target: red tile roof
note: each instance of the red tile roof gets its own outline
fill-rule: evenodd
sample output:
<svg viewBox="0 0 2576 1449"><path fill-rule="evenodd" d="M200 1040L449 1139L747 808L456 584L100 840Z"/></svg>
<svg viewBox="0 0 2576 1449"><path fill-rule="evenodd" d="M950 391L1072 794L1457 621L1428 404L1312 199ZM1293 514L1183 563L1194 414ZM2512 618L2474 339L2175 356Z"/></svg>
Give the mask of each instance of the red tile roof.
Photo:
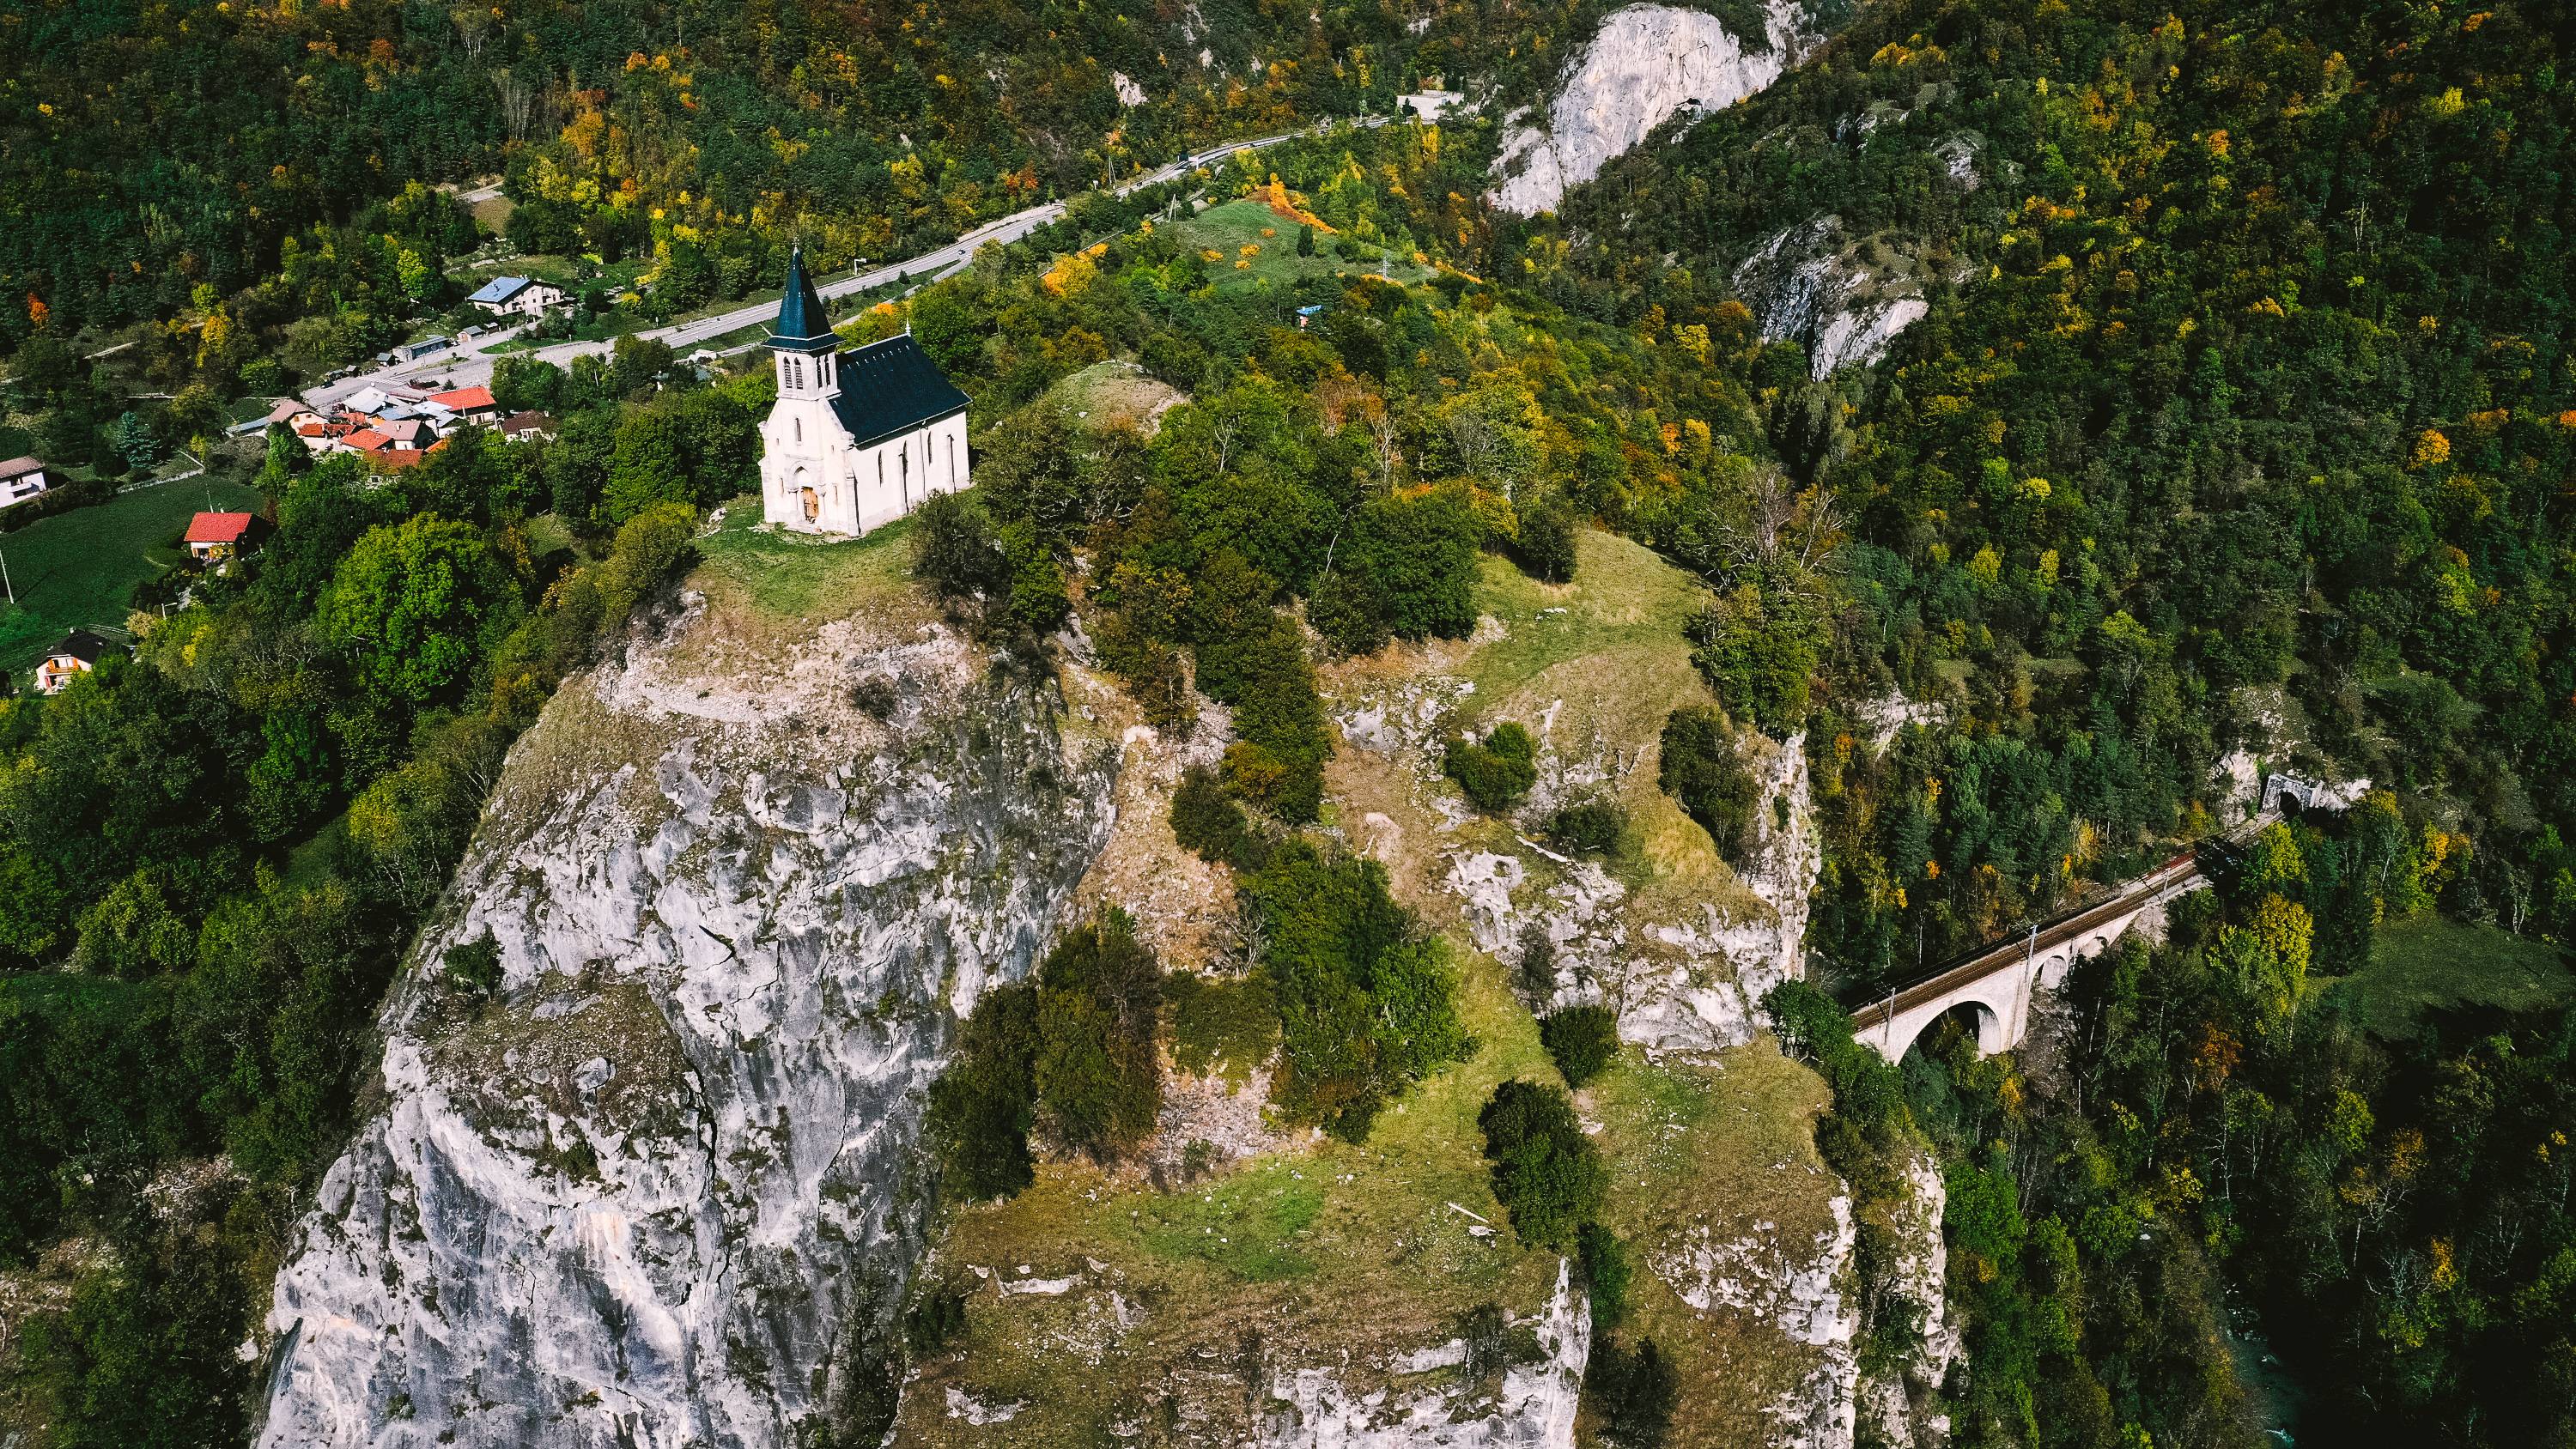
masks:
<svg viewBox="0 0 2576 1449"><path fill-rule="evenodd" d="M426 400L458 412L496 410L499 405L487 386L478 385L466 388L432 394Z"/></svg>
<svg viewBox="0 0 2576 1449"><path fill-rule="evenodd" d="M371 427L351 432L343 440L349 448L368 453L381 453L389 450L392 440L383 433Z"/></svg>
<svg viewBox="0 0 2576 1449"><path fill-rule="evenodd" d="M186 543L227 544L239 543L252 524L254 515L247 512L198 512L192 519L185 537Z"/></svg>
<svg viewBox="0 0 2576 1449"><path fill-rule="evenodd" d="M39 460L32 456L23 456L0 463L0 480L12 479L41 471L43 466Z"/></svg>

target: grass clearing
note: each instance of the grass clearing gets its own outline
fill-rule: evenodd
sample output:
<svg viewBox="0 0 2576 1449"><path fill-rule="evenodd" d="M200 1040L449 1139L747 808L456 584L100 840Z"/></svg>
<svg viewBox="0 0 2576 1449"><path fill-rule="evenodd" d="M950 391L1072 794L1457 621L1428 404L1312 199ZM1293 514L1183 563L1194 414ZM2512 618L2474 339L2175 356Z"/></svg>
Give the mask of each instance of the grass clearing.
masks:
<svg viewBox="0 0 2576 1449"><path fill-rule="evenodd" d="M1364 256L1346 261L1333 253L1335 237L1318 231L1314 257L1298 257L1299 223L1284 218L1260 200L1242 199L1217 205L1172 226L1187 246L1221 254L1206 261L1210 279L1224 287L1246 286L1263 281L1286 286L1306 277L1377 275L1383 249L1372 243L1363 243ZM1385 256L1387 279L1403 286L1421 282L1434 275L1431 268L1414 264L1409 257Z"/></svg>
<svg viewBox="0 0 2576 1449"><path fill-rule="evenodd" d="M2576 1000L2576 978L2566 953L2555 945L2514 935L2499 928L2436 917L2390 923L2375 934L2367 966L2348 977L2320 980L2319 989L2337 992L2368 1031L2390 1041L2411 1040L2434 1012L2479 1008L2515 1013L2544 1010Z"/></svg>
<svg viewBox="0 0 2576 1449"><path fill-rule="evenodd" d="M1461 1015L1479 1044L1478 1054L1418 1085L1383 1116L1364 1147L1325 1140L1170 1192L1124 1189L1087 1165L1050 1163L1018 1198L959 1210L926 1273L971 1288L966 1335L945 1354L923 1359L906 1396L897 1442L917 1444L1083 1445L1167 1411L1238 1423L1281 1368L1333 1367L1354 1394L1389 1385L1403 1353L1447 1341L1465 1312L1491 1302L1524 1317L1543 1308L1556 1282L1557 1256L1519 1245L1493 1198L1477 1115L1497 1084L1514 1075L1556 1080L1534 1029L1488 958L1459 953ZM950 1387L986 1404L1020 1403L1009 1423L974 1426L945 1412ZM1000 1293L972 1271L982 1267L1003 1282L1073 1277L1064 1293Z"/></svg>
<svg viewBox="0 0 2576 1449"><path fill-rule="evenodd" d="M702 637L719 644L781 649L809 637L813 625L870 610L885 611L925 623L936 615L926 596L911 586L908 548L909 520L899 520L857 539L822 539L763 525L759 497L745 494L728 504L717 530L696 540L702 560L687 582L708 597L708 618Z"/></svg>
<svg viewBox="0 0 2576 1449"><path fill-rule="evenodd" d="M1069 410L1076 420L1095 430L1130 425L1150 435L1165 410L1188 400L1185 394L1146 374L1135 362L1105 360L1087 366L1055 384L1048 392L1049 400Z"/></svg>
<svg viewBox="0 0 2576 1449"><path fill-rule="evenodd" d="M1202 1194L1179 1193L1161 1196L1146 1205L1139 1220L1143 1244L1159 1258L1169 1262L1202 1261L1217 1265L1239 1282L1263 1283L1313 1275L1317 1265L1295 1246L1323 1211L1323 1189L1281 1160L1233 1173Z"/></svg>
<svg viewBox="0 0 2576 1449"><path fill-rule="evenodd" d="M1587 528L1579 533L1576 580L1563 586L1538 582L1501 558L1485 557L1476 598L1480 612L1503 625L1502 637L1476 645L1455 671L1473 687L1454 727L1481 732L1506 719L1523 723L1565 764L1606 778L1593 792L1609 796L1626 811L1630 826L1612 870L1630 890L1640 919L1696 914L1698 902L1712 902L1733 913L1761 909L1702 829L1659 787L1659 733L1673 709L1714 699L1691 660L1683 625L1708 599L1702 583L1633 540ZM1537 880L1550 870L1544 859L1524 859Z"/></svg>
<svg viewBox="0 0 2576 1449"><path fill-rule="evenodd" d="M228 481L194 479L123 494L105 502L45 518L0 539L15 604L0 605L0 668L13 673L29 669L71 628L123 630L134 586L184 562L187 553L176 543L192 515L211 506L218 511L257 511L264 499L257 489Z"/></svg>

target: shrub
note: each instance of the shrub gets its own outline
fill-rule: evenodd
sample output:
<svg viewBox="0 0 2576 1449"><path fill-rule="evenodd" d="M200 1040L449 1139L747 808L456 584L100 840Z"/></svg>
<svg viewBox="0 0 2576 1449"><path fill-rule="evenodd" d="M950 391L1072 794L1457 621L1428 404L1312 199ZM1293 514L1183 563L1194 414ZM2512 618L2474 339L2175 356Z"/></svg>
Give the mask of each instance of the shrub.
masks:
<svg viewBox="0 0 2576 1449"><path fill-rule="evenodd" d="M1496 726L1480 744L1463 739L1451 741L1444 754L1443 768L1477 806L1489 812L1501 812L1519 801L1535 783L1534 742L1520 724L1507 722Z"/></svg>
<svg viewBox="0 0 2576 1449"><path fill-rule="evenodd" d="M1565 805L1550 818L1546 831L1559 847L1571 853L1607 856L1615 850L1627 824L1626 812L1613 801L1593 799Z"/></svg>
<svg viewBox="0 0 2576 1449"><path fill-rule="evenodd" d="M1522 990L1542 1003L1556 990L1555 947L1543 922L1532 920L1525 925L1518 942L1517 974Z"/></svg>
<svg viewBox="0 0 2576 1449"><path fill-rule="evenodd" d="M1176 842L1210 862L1233 864L1240 869L1257 869L1262 842L1242 810L1215 773L1203 766L1193 766L1184 773L1171 801L1171 823Z"/></svg>
<svg viewBox="0 0 2576 1449"><path fill-rule="evenodd" d="M953 1061L931 1087L926 1128L953 1191L968 1200L1010 1195L1027 1186L1034 1173L1026 1137L1034 1121L1035 1092L1031 1068L1036 1043L1037 989L1029 983L1016 983L987 992L965 1025Z"/></svg>
<svg viewBox="0 0 2576 1449"><path fill-rule="evenodd" d="M1567 1094L1559 1088L1517 1079L1500 1084L1479 1117L1494 1178L1495 1193L1524 1243L1571 1251L1580 1225L1596 1216L1606 1189L1606 1173L1595 1147L1581 1129Z"/></svg>
<svg viewBox="0 0 2576 1449"><path fill-rule="evenodd" d="M1427 637L1464 637L1474 629L1477 615L1472 595L1483 528L1459 490L1445 489L1426 494L1390 496L1373 500L1353 512L1343 546L1350 573L1375 595L1386 628L1398 637L1417 640Z"/></svg>
<svg viewBox="0 0 2576 1449"><path fill-rule="evenodd" d="M1099 611L1091 632L1103 664L1120 677L1149 725L1186 734L1197 718L1196 698L1181 651L1139 618L1144 611L1131 604Z"/></svg>
<svg viewBox="0 0 2576 1449"><path fill-rule="evenodd" d="M1165 992L1172 1010L1172 1056L1179 1069L1197 1078L1220 1074L1239 1084L1277 1053L1280 1035L1280 1019L1270 982L1263 975L1229 978L1181 972L1169 978Z"/></svg>
<svg viewBox="0 0 2576 1449"><path fill-rule="evenodd" d="M1758 784L1741 760L1724 713L1708 706L1687 706L1672 713L1661 735L1660 785L1707 831L1721 854L1731 861L1739 860L1747 843L1758 795Z"/></svg>
<svg viewBox="0 0 2576 1449"><path fill-rule="evenodd" d="M1665 1441L1678 1397L1677 1375L1650 1338L1632 1352L1614 1342L1596 1341L1585 1374L1583 1393L1598 1412L1606 1437L1628 1449L1654 1449Z"/></svg>
<svg viewBox="0 0 2576 1449"><path fill-rule="evenodd" d="M1043 636L1061 627L1072 614L1067 581L1056 552L1034 523L1017 519L995 531L1010 578L1007 613L1010 623L1029 634Z"/></svg>
<svg viewBox="0 0 2576 1449"><path fill-rule="evenodd" d="M1300 636L1287 620L1268 613L1262 625L1248 636L1223 643L1201 644L1198 653L1202 683L1211 695L1234 707L1238 743L1229 749L1225 764L1226 780L1240 796L1290 824L1311 822L1320 811L1323 763L1331 751L1322 702Z"/></svg>
<svg viewBox="0 0 2576 1449"><path fill-rule="evenodd" d="M1462 1376L1469 1385L1488 1386L1513 1367L1536 1363L1546 1356L1533 1324L1515 1324L1499 1305L1488 1302L1475 1307L1458 1316L1454 1332L1464 1349Z"/></svg>
<svg viewBox="0 0 2576 1449"><path fill-rule="evenodd" d="M962 1337L967 1326L967 1293L955 1283L942 1282L921 1288L915 1300L906 1311L904 1325L906 1343L915 1355L924 1356L944 1351Z"/></svg>
<svg viewBox="0 0 2576 1449"><path fill-rule="evenodd" d="M1765 597L1750 581L1693 617L1685 631L1694 643L1693 662L1720 698L1740 705L1759 728L1783 740L1803 724L1810 705L1811 682L1816 672L1825 629L1796 601Z"/></svg>
<svg viewBox="0 0 2576 1449"><path fill-rule="evenodd" d="M1442 1063L1463 1059L1473 1048L1457 1016L1454 980L1440 959L1439 948L1388 895L1384 867L1364 857L1326 855L1315 843L1300 839L1284 843L1246 884L1254 918L1266 936L1263 968L1275 991L1282 1032L1282 1053L1272 1099L1291 1120L1313 1122L1347 1141L1362 1141L1389 1096Z"/></svg>
<svg viewBox="0 0 2576 1449"><path fill-rule="evenodd" d="M1611 1230L1597 1222L1584 1224L1578 1234L1578 1255L1590 1300L1594 1335L1607 1335L1625 1321L1628 1309L1627 1294L1633 1275L1633 1263L1627 1248Z"/></svg>
<svg viewBox="0 0 2576 1449"><path fill-rule="evenodd" d="M496 940L487 929L477 938L448 948L442 955L443 976L451 988L473 998L489 997L497 991L503 979L502 961Z"/></svg>
<svg viewBox="0 0 2576 1449"><path fill-rule="evenodd" d="M1906 1112L1899 1073L1878 1051L1856 1040L1849 1016L1829 995L1805 980L1791 980L1774 987L1762 1001L1785 1050L1816 1065L1834 1093L1835 1111L1868 1134L1897 1123Z"/></svg>
<svg viewBox="0 0 2576 1449"><path fill-rule="evenodd" d="M92 974L138 977L185 968L193 956L197 932L193 924L174 911L153 871L139 870L112 886L78 918L74 966Z"/></svg>
<svg viewBox="0 0 2576 1449"><path fill-rule="evenodd" d="M1616 1013L1606 1006L1594 1004L1570 1007L1545 1017L1540 1023L1541 1040L1571 1087L1580 1088L1600 1075L1615 1058L1618 1042Z"/></svg>
<svg viewBox="0 0 2576 1449"><path fill-rule="evenodd" d="M662 503L645 508L620 526L608 557L599 565L596 582L603 626L611 626L625 619L665 581L684 570L694 557L693 542L698 521L697 510L685 503Z"/></svg>
<svg viewBox="0 0 2576 1449"><path fill-rule="evenodd" d="M1307 621L1342 655L1362 655L1372 653L1386 645L1392 636L1384 599L1366 580L1354 574L1337 571L1318 579L1307 599Z"/></svg>
<svg viewBox="0 0 2576 1449"><path fill-rule="evenodd" d="M926 500L914 514L910 542L914 573L944 600L962 600L1003 597L1011 587L1012 572L989 517L977 501L958 494L937 494Z"/></svg>
<svg viewBox="0 0 2576 1449"><path fill-rule="evenodd" d="M1026 1186L1034 1173L1027 1135L1040 1124L1060 1146L1103 1160L1113 1159L1149 1135L1159 1110L1162 1084L1155 1042L1161 995L1161 967L1149 949L1135 939L1130 918L1114 907L1068 933L1048 955L1035 980L988 991L965 1025L956 1054L930 1091L928 1134L955 1190L971 1200L1011 1194Z"/></svg>
<svg viewBox="0 0 2576 1449"><path fill-rule="evenodd" d="M1113 1160L1150 1136L1161 1104L1161 1062L1155 1046L1162 989L1162 970L1153 952L1134 937L1132 919L1114 907L1066 934L1040 967L1036 1051L1033 1072L1039 1123L1059 1145L1100 1161Z"/></svg>
<svg viewBox="0 0 2576 1449"><path fill-rule="evenodd" d="M1576 569L1577 527L1573 511L1553 496L1519 512L1512 553L1528 575L1549 583L1563 583L1571 581Z"/></svg>

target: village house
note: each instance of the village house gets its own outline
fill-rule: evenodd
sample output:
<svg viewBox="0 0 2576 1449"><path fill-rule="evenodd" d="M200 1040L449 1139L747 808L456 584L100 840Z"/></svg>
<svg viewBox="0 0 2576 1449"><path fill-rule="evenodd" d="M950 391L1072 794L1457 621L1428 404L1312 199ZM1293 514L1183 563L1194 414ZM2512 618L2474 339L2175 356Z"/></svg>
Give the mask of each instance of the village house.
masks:
<svg viewBox="0 0 2576 1449"><path fill-rule="evenodd" d="M50 485L44 465L34 456L23 456L0 463L0 507L6 507L32 498L46 491Z"/></svg>
<svg viewBox="0 0 2576 1449"><path fill-rule="evenodd" d="M274 400L271 409L263 416L236 424L226 431L233 436L247 437L262 434L272 426L284 425L291 431L298 431L300 425L308 421L319 422L322 415L299 398L288 397Z"/></svg>
<svg viewBox="0 0 2576 1449"><path fill-rule="evenodd" d="M101 636L86 630L72 630L56 644L36 670L35 687L40 694L49 696L61 693L79 675L89 673L111 652L121 652Z"/></svg>
<svg viewBox="0 0 2576 1449"><path fill-rule="evenodd" d="M433 393L423 400L425 407L443 411L456 419L475 424L488 424L500 417L500 408L488 386L476 386Z"/></svg>
<svg viewBox="0 0 2576 1449"><path fill-rule="evenodd" d="M198 512L193 517L184 536L184 543L192 557L200 563L218 563L247 551L265 530L265 521L248 512Z"/></svg>
<svg viewBox="0 0 2576 1449"><path fill-rule="evenodd" d="M495 427L504 441L512 443L554 439L559 429L558 421L549 414L536 411L524 411L501 420Z"/></svg>
<svg viewBox="0 0 2576 1449"><path fill-rule="evenodd" d="M503 276L492 279L466 300L494 317L518 316L533 320L541 318L548 309L563 304L566 295L563 289L552 284L521 276Z"/></svg>
<svg viewBox="0 0 2576 1449"><path fill-rule="evenodd" d="M970 482L965 416L968 401L908 333L844 351L833 332L823 302L804 270L800 249L792 252L785 294L766 346L774 353L778 398L761 429L764 521L803 533L855 536L907 515L930 496L964 489Z"/></svg>

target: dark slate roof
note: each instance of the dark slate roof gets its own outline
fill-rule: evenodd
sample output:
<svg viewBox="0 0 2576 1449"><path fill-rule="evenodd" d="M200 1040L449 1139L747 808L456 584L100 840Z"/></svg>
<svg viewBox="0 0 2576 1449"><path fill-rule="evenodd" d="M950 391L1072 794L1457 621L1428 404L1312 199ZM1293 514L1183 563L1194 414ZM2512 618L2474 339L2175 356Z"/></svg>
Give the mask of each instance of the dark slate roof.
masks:
<svg viewBox="0 0 2576 1449"><path fill-rule="evenodd" d="M840 354L840 392L834 399L835 412L852 435L854 446L865 447L926 424L955 415L967 408L968 397L951 384L908 332Z"/></svg>
<svg viewBox="0 0 2576 1449"><path fill-rule="evenodd" d="M801 246L791 250L790 265L780 308L766 344L770 349L809 352L827 352L837 345L826 308L802 264Z"/></svg>
<svg viewBox="0 0 2576 1449"><path fill-rule="evenodd" d="M86 630L72 630L50 652L49 657L68 655L93 666L115 647L101 636Z"/></svg>

